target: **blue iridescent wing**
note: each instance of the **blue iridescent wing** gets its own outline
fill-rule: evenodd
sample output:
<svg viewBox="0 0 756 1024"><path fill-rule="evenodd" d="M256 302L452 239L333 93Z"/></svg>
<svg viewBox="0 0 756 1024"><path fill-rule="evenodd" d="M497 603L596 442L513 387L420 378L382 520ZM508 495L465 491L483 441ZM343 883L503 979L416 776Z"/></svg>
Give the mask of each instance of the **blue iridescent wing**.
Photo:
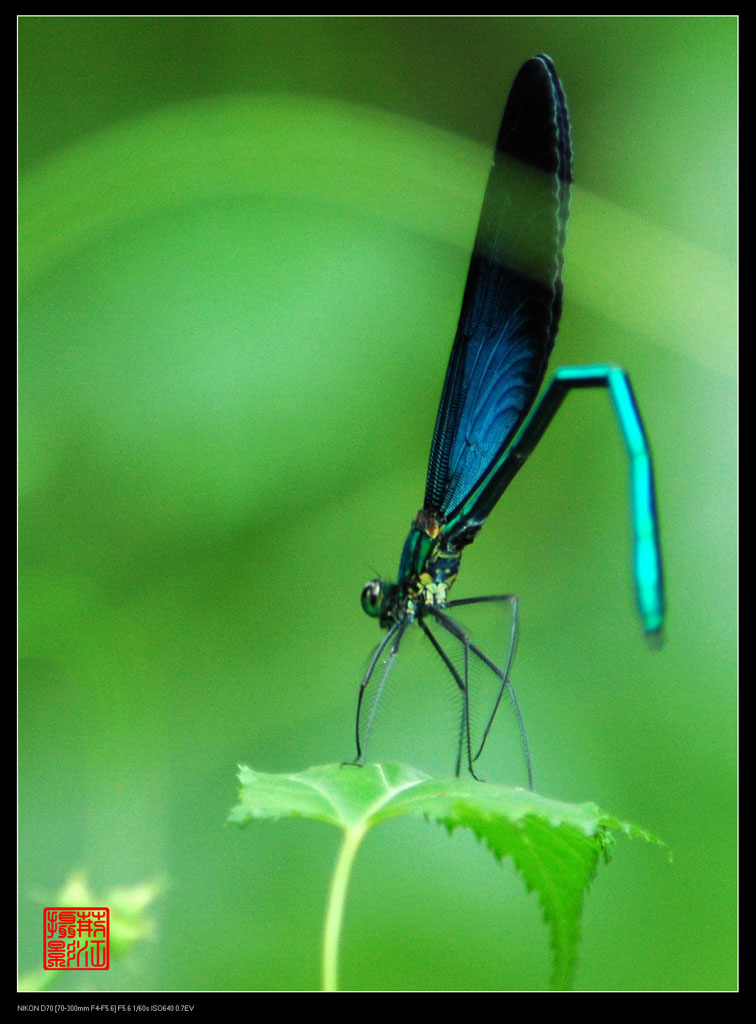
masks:
<svg viewBox="0 0 756 1024"><path fill-rule="evenodd" d="M464 519L477 515L480 522L496 503L488 501L486 509L469 508L469 500L488 471L511 442L538 393L554 341L561 311L561 268L571 177L571 154L569 120L563 91L551 60L542 54L524 63L513 84L500 127L467 279L458 327L445 380L430 455L424 508L442 514L448 520L458 518L465 503Z"/></svg>

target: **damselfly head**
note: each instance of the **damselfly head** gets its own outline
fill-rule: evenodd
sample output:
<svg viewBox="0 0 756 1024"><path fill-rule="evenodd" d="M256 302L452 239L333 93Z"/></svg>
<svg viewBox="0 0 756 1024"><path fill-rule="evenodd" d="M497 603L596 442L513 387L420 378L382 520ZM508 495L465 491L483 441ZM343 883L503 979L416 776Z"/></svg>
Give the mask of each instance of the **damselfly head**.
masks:
<svg viewBox="0 0 756 1024"><path fill-rule="evenodd" d="M385 581L377 579L367 583L363 589L361 596L361 601L363 609L366 613L372 617L379 617L381 610L382 596L385 585Z"/></svg>
<svg viewBox="0 0 756 1024"><path fill-rule="evenodd" d="M379 618L381 627L388 627L393 623L403 620L410 606L404 596L404 592L397 583L392 583L385 580L377 579L369 582L363 589L361 597L362 606L365 612L372 617Z"/></svg>

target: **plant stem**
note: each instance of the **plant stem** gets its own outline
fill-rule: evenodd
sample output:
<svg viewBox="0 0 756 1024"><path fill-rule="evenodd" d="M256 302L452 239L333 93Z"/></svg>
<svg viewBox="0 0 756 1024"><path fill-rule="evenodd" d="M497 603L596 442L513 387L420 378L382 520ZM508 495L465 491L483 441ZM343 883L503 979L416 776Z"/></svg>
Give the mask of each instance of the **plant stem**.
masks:
<svg viewBox="0 0 756 1024"><path fill-rule="evenodd" d="M352 867L357 851L367 830L366 826L359 824L346 829L335 866L331 882L328 904L324 928L322 974L322 990L327 991L336 991L338 987L337 981L339 944L346 894Z"/></svg>

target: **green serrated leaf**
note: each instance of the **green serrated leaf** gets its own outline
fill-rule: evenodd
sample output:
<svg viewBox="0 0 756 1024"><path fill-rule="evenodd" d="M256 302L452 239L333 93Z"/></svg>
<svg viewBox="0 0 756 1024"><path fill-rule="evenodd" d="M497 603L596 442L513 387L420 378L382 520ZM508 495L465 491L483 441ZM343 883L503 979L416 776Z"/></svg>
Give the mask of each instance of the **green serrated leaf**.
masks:
<svg viewBox="0 0 756 1024"><path fill-rule="evenodd" d="M358 825L372 824L374 817L394 797L428 779L426 775L413 769L397 765L356 767L351 765L332 764L312 768L297 774L272 775L258 772L240 765L239 777L241 784L239 804L232 810L228 820L242 824L254 819L290 817L304 817L327 822L346 829Z"/></svg>
<svg viewBox="0 0 756 1024"><path fill-rule="evenodd" d="M242 767L239 774L241 785L239 801L228 819L239 824L267 818L304 817L327 822L345 830L345 839L334 876L326 933L325 987L335 987L335 951L327 945L337 944L347 880L354 856L365 833L381 821L406 814L421 815L442 824L450 833L459 828L469 828L499 860L511 856L529 891L536 892L550 931L553 960L551 987L569 988L574 973L584 895L594 876L601 856L607 857L614 830L655 843L661 842L644 830L601 812L594 804L569 805L531 792L467 779L436 779L408 766L391 764L363 766L325 765L294 774L270 775Z"/></svg>

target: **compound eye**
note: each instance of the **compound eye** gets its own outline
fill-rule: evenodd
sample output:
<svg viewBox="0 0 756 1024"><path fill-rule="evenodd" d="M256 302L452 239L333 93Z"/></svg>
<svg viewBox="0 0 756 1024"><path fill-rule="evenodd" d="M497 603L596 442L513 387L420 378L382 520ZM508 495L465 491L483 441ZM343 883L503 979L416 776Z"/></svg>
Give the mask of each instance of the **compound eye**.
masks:
<svg viewBox="0 0 756 1024"><path fill-rule="evenodd" d="M363 609L367 614L373 617L379 617L381 608L383 584L381 580L372 580L364 588L361 595L361 601Z"/></svg>

